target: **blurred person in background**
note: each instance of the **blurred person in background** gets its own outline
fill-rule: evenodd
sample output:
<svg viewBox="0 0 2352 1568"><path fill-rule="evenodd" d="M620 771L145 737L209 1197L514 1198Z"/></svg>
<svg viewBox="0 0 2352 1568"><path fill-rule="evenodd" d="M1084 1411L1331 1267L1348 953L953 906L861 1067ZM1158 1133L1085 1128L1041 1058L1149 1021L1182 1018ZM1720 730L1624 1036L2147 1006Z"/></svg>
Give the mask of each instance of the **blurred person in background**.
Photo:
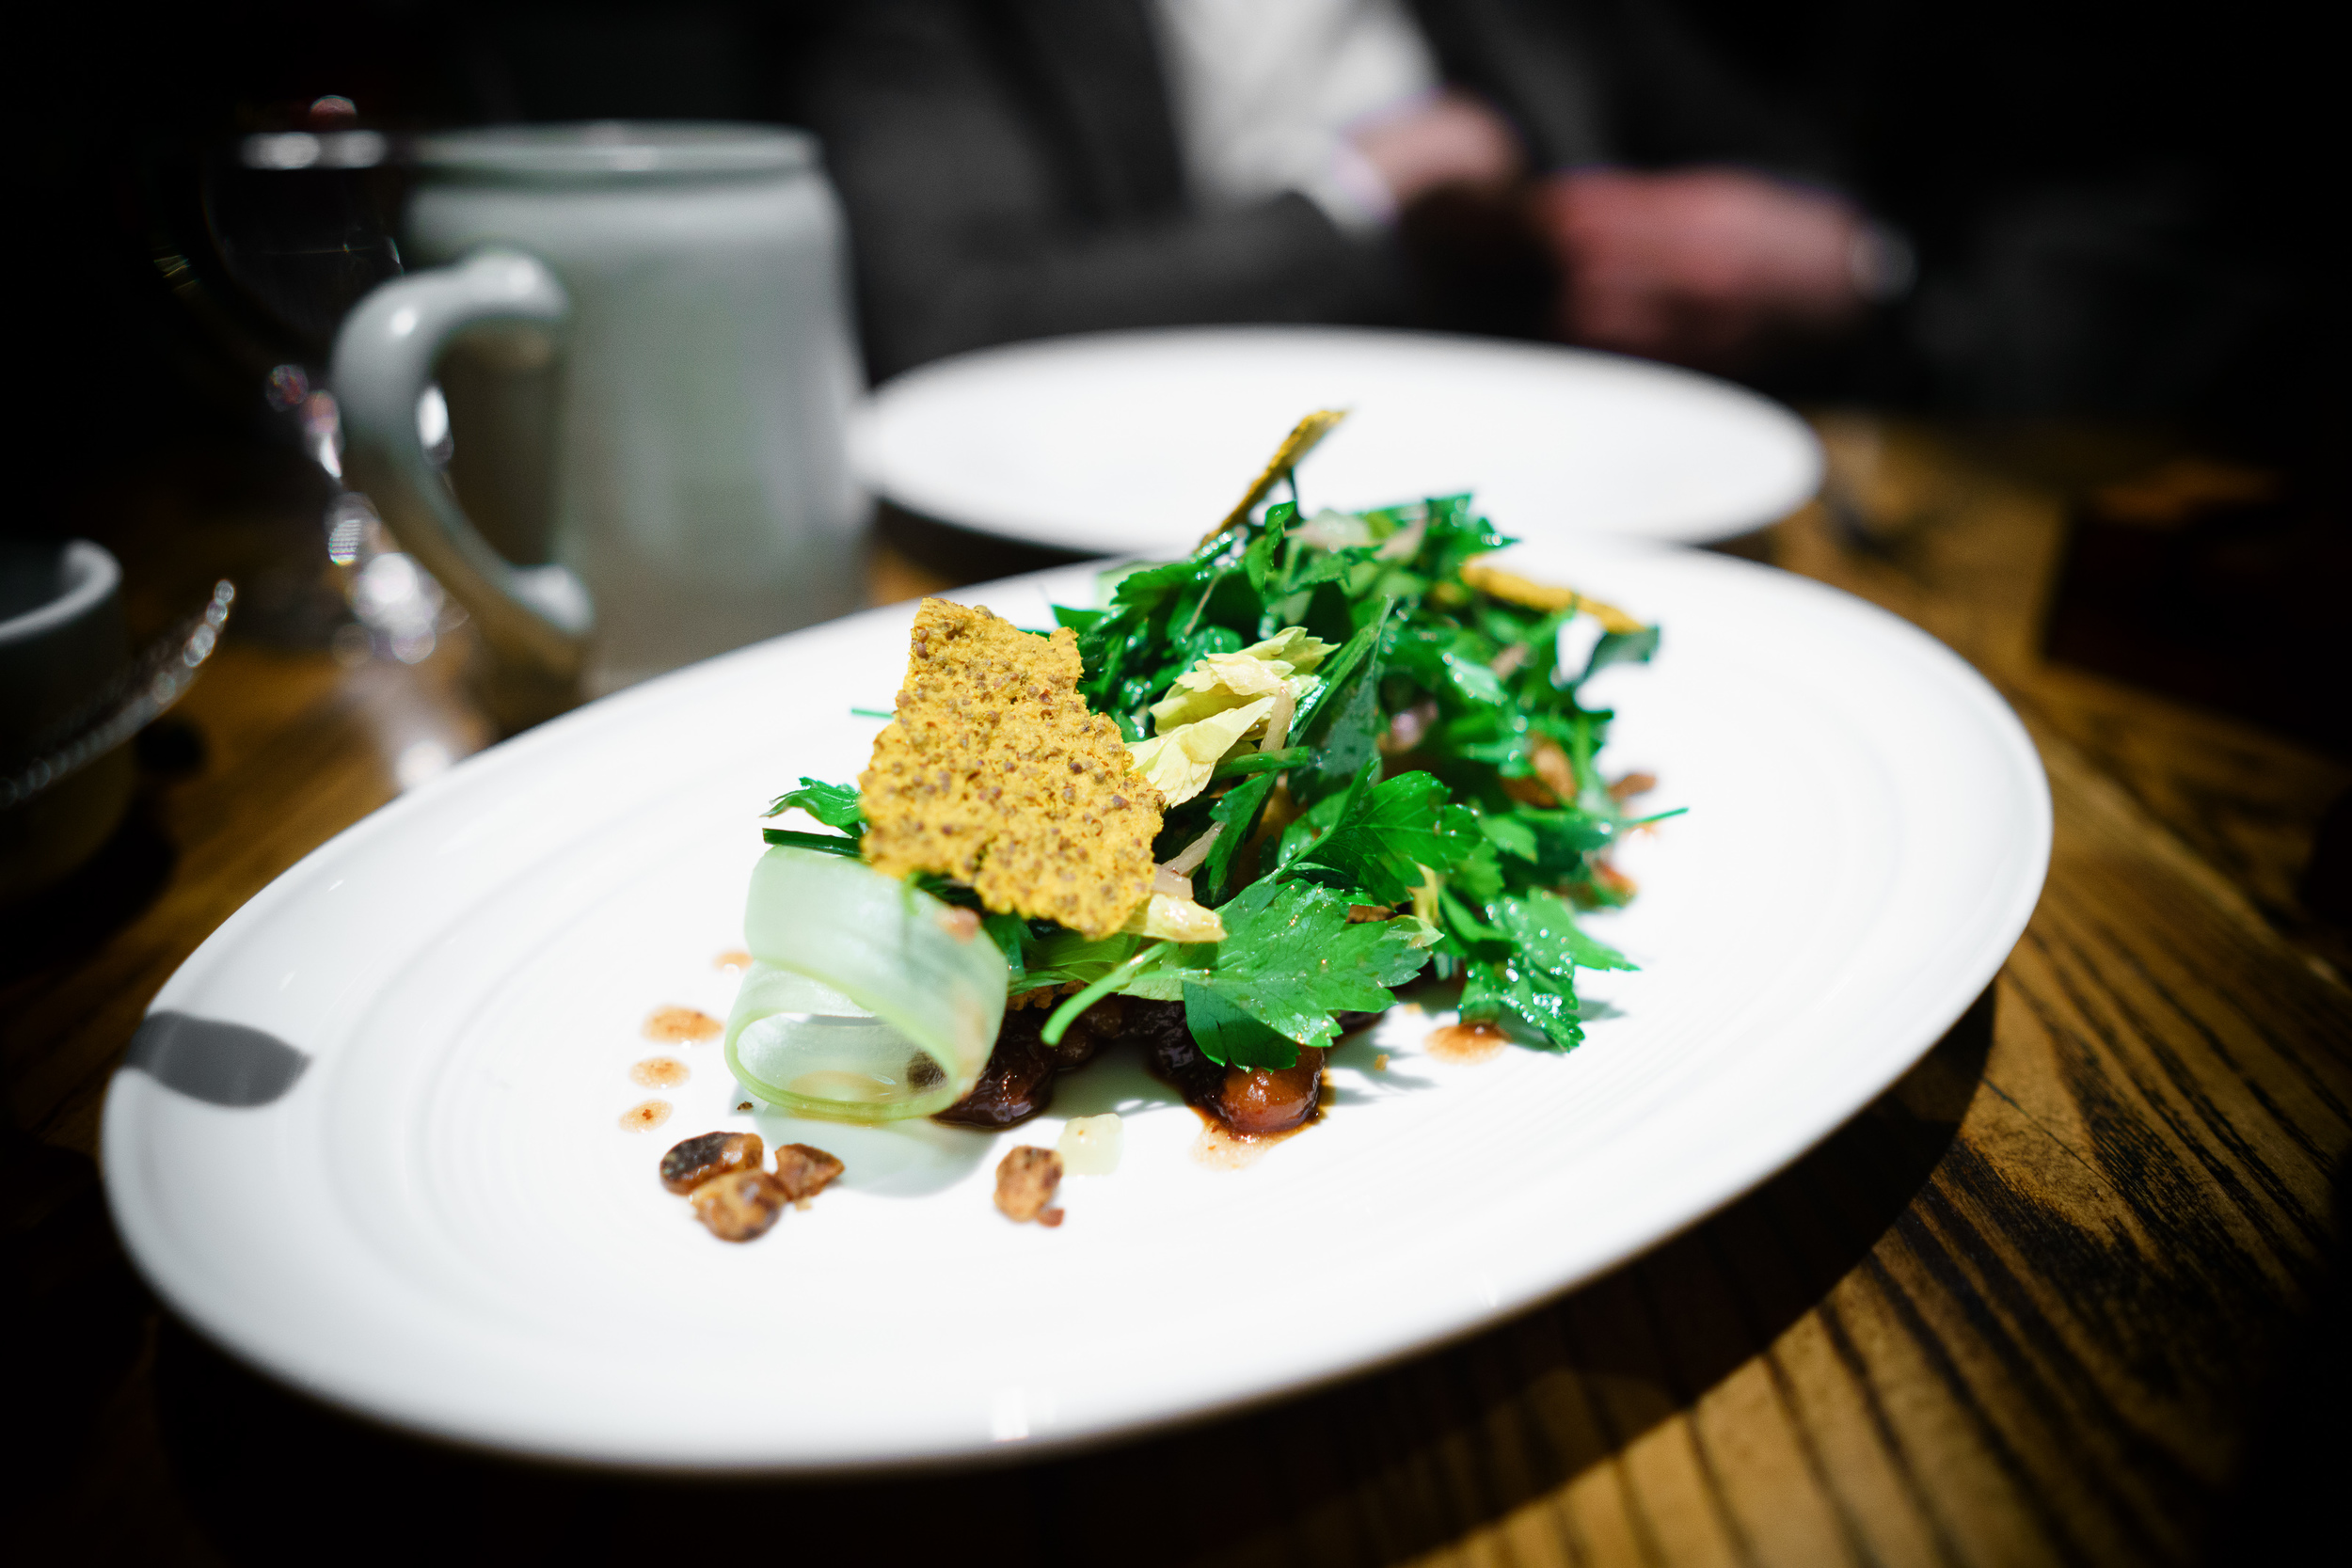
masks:
<svg viewBox="0 0 2352 1568"><path fill-rule="evenodd" d="M1565 341L1731 372L1780 392L2011 414L2101 413L2294 422L2316 352L2296 171L2310 157L2295 56L2257 13L2225 34L2187 10L1990 3L1961 12L1873 0L1820 0L1767 8L1698 0L872 0L830 18L803 53L793 111L822 134L857 236L869 366L878 378L947 353L1061 331L1216 322L1324 322L1418 325Z"/></svg>
<svg viewBox="0 0 2352 1568"><path fill-rule="evenodd" d="M176 187L156 152L276 128L324 94L352 99L361 124L389 129L609 118L775 119L817 128L853 225L869 368L878 379L943 354L1041 334L1106 327L1260 321L1399 324L1570 341L1721 369L1784 394L1969 413L2154 416L2304 442L2336 428L2338 310L2319 250L2326 56L2284 12L2078 0L1982 0L1963 9L1888 0L708 0L657 6L639 0L360 0L326 12L288 0L241 0L208 10L152 11L133 27L87 8L34 17L18 55L29 233L15 260L40 309L19 327L48 388L25 435L56 485L166 440L221 450L278 425L247 366L221 351L158 266L157 209Z"/></svg>
<svg viewBox="0 0 2352 1568"><path fill-rule="evenodd" d="M813 55L802 99L846 198L859 243L869 354L877 375L984 343L1090 328L1247 321L1391 323L1542 336L1737 371L1848 330L1909 280L1908 249L1838 188L1838 157L1820 130L1746 86L1666 7L1597 0L1489 0L1413 7L1400 0L879 0L840 17Z"/></svg>

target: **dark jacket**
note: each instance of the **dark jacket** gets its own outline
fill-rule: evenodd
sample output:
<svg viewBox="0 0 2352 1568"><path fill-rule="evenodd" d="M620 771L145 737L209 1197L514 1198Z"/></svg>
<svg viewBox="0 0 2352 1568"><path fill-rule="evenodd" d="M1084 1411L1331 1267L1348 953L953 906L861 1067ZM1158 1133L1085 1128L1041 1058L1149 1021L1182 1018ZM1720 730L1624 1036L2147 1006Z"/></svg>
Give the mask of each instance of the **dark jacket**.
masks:
<svg viewBox="0 0 2352 1568"><path fill-rule="evenodd" d="M1144 0L862 0L840 15L806 55L795 98L821 137L854 234L867 364L876 380L945 354L1016 340L1082 330L1203 323L1310 322L1534 327L1547 288L1539 254L1494 214L1447 213L1398 234L1345 235L1306 198L1291 193L1239 211L1205 214L1188 205L1178 137ZM1826 166L1800 125L1747 95L1655 7L1535 0L1428 0L1420 21L1448 80L1487 98L1518 128L1536 169L1599 161L1674 162L1711 156L1811 170Z"/></svg>

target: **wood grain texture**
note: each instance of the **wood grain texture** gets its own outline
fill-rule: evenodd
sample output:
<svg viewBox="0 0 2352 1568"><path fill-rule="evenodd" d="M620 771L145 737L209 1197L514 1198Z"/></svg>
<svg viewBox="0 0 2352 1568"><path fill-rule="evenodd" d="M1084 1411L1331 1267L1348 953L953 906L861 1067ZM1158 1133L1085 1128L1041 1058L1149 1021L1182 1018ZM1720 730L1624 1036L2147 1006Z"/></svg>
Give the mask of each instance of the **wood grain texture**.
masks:
<svg viewBox="0 0 2352 1568"><path fill-rule="evenodd" d="M2041 660L2038 630L2063 525L2058 493L1950 433L1848 418L1827 426L1839 488L1753 547L1917 620L1984 670L2022 713L2050 772L2057 828L2047 892L1997 982L1913 1073L1799 1164L1697 1227L1591 1285L1470 1339L1267 1408L1093 1453L960 1475L804 1486L656 1484L519 1466L417 1444L327 1413L230 1365L160 1313L131 1280L95 1207L88 1162L99 1094L148 995L211 927L310 847L395 792L400 752L420 737L466 750L487 739L445 668L364 667L233 648L190 705L211 747L204 772L154 792L154 833L177 856L142 909L6 981L11 1243L58 1333L55 1398L76 1401L75 1436L49 1465L27 1528L89 1560L256 1561L307 1556L358 1519L384 1550L534 1560L639 1560L680 1544L788 1540L810 1560L1150 1564L2106 1564L2199 1561L2230 1501L2262 1391L2294 1376L2297 1324L2329 1282L2337 1224L2331 1183L2352 1134L2352 997L2339 977L2341 938L2300 913L2292 890L2315 821L2352 770L2244 725ZM891 598L935 590L959 574L885 542L873 580ZM1136 1354L1215 1356L1210 1336Z"/></svg>

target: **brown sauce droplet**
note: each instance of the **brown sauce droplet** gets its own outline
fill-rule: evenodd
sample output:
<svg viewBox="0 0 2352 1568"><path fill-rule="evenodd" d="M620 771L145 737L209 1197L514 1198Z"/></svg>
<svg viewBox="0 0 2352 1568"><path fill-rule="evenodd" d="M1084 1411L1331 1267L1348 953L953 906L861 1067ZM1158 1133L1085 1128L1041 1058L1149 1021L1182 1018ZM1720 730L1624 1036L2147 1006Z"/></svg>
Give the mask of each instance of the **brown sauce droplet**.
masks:
<svg viewBox="0 0 2352 1568"><path fill-rule="evenodd" d="M1468 1065L1485 1062L1496 1056L1509 1038L1506 1032L1496 1024L1482 1022L1461 1022L1441 1027L1432 1032L1426 1041L1427 1053L1436 1059L1458 1065Z"/></svg>
<svg viewBox="0 0 2352 1568"><path fill-rule="evenodd" d="M1203 1125L1190 1150L1195 1163L1214 1170L1231 1171L1248 1168L1273 1148L1314 1123L1310 1121L1279 1132L1249 1134L1236 1133L1204 1111L1200 1113Z"/></svg>
<svg viewBox="0 0 2352 1568"><path fill-rule="evenodd" d="M659 1008L645 1020L642 1030L646 1038L666 1043L691 1043L707 1040L719 1035L723 1027L721 1021L691 1007L672 1006Z"/></svg>
<svg viewBox="0 0 2352 1568"><path fill-rule="evenodd" d="M738 949L723 952L714 958L713 967L717 969L741 971L749 968L753 960L749 952Z"/></svg>
<svg viewBox="0 0 2352 1568"><path fill-rule="evenodd" d="M622 1130L629 1132L646 1132L660 1128L670 1118L673 1108L669 1101L656 1099L643 1101L623 1113L618 1122Z"/></svg>
<svg viewBox="0 0 2352 1568"><path fill-rule="evenodd" d="M652 1056L637 1062L629 1070L629 1079L642 1086L652 1088L673 1087L687 1081L691 1072L686 1064L673 1056Z"/></svg>

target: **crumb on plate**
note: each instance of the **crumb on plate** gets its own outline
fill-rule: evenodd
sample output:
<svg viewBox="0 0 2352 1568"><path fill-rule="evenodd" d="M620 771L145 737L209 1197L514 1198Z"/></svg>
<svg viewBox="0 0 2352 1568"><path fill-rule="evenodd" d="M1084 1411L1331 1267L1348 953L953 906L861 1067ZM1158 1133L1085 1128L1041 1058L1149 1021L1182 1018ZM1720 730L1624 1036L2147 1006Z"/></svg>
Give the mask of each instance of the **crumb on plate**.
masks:
<svg viewBox="0 0 2352 1568"><path fill-rule="evenodd" d="M996 1173L995 1206L1016 1224L1037 1219L1050 1226L1059 1224L1059 1219L1043 1220L1049 1207L1063 1177L1063 1160L1055 1150L1026 1145L1013 1148L1000 1163Z"/></svg>

